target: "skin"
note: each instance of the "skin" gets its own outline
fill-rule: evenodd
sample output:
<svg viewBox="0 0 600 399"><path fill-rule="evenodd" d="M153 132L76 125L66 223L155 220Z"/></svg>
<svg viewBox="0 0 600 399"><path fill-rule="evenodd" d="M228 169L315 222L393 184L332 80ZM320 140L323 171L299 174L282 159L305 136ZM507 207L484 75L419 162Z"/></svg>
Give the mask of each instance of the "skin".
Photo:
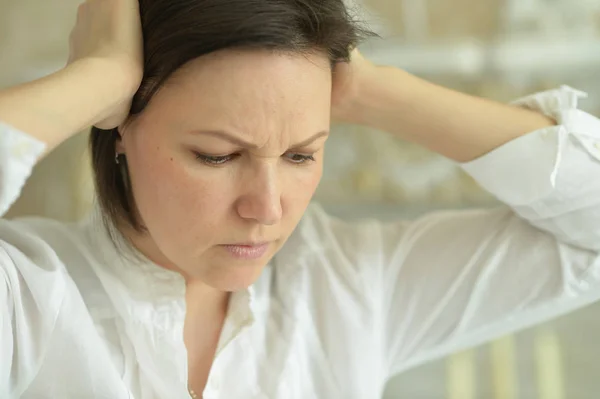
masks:
<svg viewBox="0 0 600 399"><path fill-rule="evenodd" d="M180 272L191 283L220 291L235 291L251 285L271 258L282 246L295 228L314 193L322 174L323 150L330 124L332 78L326 57L318 54L308 56L256 51L232 51L228 50L199 58L177 73L154 98L139 118L122 130L122 138L117 150L126 154L135 198L147 235L126 231L127 235L142 252L159 265ZM268 252L258 260L239 259L231 255L222 245L269 242ZM234 154L231 158L198 159L197 154L222 157ZM248 142L249 148L234 141Z"/></svg>

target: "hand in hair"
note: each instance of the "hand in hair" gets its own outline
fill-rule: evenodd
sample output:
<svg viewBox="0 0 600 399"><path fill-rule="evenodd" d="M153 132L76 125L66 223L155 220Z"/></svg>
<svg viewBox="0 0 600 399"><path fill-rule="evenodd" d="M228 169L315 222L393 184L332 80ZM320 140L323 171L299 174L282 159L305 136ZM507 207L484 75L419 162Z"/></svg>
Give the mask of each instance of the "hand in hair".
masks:
<svg viewBox="0 0 600 399"><path fill-rule="evenodd" d="M138 0L88 0L79 6L76 25L73 30L70 37L70 51L68 64L72 64L81 60L96 59L107 61L104 65L124 78L125 89L129 91L132 98L139 87L143 76L143 41ZM128 115L131 102L131 97L115 106L106 118L95 125L104 128L113 128L121 124Z"/></svg>
<svg viewBox="0 0 600 399"><path fill-rule="evenodd" d="M369 76L373 74L376 66L368 60L356 48L352 53L350 62L343 62L336 65L333 75L332 102L332 114L333 118L336 122L349 123L356 123L355 116L356 112L360 112L358 101L361 95L361 87L368 84Z"/></svg>

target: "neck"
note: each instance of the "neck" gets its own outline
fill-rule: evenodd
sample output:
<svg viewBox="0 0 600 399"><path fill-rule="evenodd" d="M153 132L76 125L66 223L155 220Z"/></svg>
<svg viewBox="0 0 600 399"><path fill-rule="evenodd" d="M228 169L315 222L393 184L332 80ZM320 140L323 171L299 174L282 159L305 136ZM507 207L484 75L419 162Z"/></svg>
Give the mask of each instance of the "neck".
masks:
<svg viewBox="0 0 600 399"><path fill-rule="evenodd" d="M128 226L119 226L118 229L123 236L136 250L153 263L161 267L181 274L188 279L183 272L171 262L167 258L158 247L152 238L148 233L141 233Z"/></svg>
<svg viewBox="0 0 600 399"><path fill-rule="evenodd" d="M160 250L149 234L138 232L128 227L118 228L127 241L140 253L153 263L162 268L178 273L183 276L186 282L186 300L188 313L207 316L220 314L226 310L229 298L229 293L218 290L191 276L168 259Z"/></svg>
<svg viewBox="0 0 600 399"><path fill-rule="evenodd" d="M188 281L186 285L186 312L189 316L207 318L220 317L226 314L229 302L230 293L221 291L208 286L202 282L197 280L195 281Z"/></svg>

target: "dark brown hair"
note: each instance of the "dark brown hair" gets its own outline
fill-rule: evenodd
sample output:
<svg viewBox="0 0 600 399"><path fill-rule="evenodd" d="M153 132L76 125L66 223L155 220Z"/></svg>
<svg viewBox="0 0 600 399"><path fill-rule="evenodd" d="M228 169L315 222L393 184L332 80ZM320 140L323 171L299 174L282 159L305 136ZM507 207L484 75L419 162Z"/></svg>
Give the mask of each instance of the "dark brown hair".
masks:
<svg viewBox="0 0 600 399"><path fill-rule="evenodd" d="M130 116L138 114L144 110L155 93L173 73L190 61L212 52L230 48L267 49L278 51L307 53L318 51L328 55L332 64L348 61L352 50L362 38L372 34L358 25L353 19L343 0L140 0L140 9L144 39L144 76L141 86L133 100ZM117 224L126 223L138 231L145 230L140 222L129 183L125 156L120 158L119 165L115 161L115 143L120 137L117 129L106 131L94 127L91 132L90 143L94 176L98 199L105 223Z"/></svg>

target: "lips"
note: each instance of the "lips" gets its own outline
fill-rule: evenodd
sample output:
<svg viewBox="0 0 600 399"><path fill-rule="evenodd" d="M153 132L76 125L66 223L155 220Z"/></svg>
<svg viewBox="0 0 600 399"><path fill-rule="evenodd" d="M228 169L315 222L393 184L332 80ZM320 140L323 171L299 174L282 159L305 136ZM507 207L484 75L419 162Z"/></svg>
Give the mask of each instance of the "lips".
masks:
<svg viewBox="0 0 600 399"><path fill-rule="evenodd" d="M270 247L270 243L266 243L248 244L241 244L223 245L222 247L232 256L239 259L247 259L245 260L259 259L265 255Z"/></svg>

